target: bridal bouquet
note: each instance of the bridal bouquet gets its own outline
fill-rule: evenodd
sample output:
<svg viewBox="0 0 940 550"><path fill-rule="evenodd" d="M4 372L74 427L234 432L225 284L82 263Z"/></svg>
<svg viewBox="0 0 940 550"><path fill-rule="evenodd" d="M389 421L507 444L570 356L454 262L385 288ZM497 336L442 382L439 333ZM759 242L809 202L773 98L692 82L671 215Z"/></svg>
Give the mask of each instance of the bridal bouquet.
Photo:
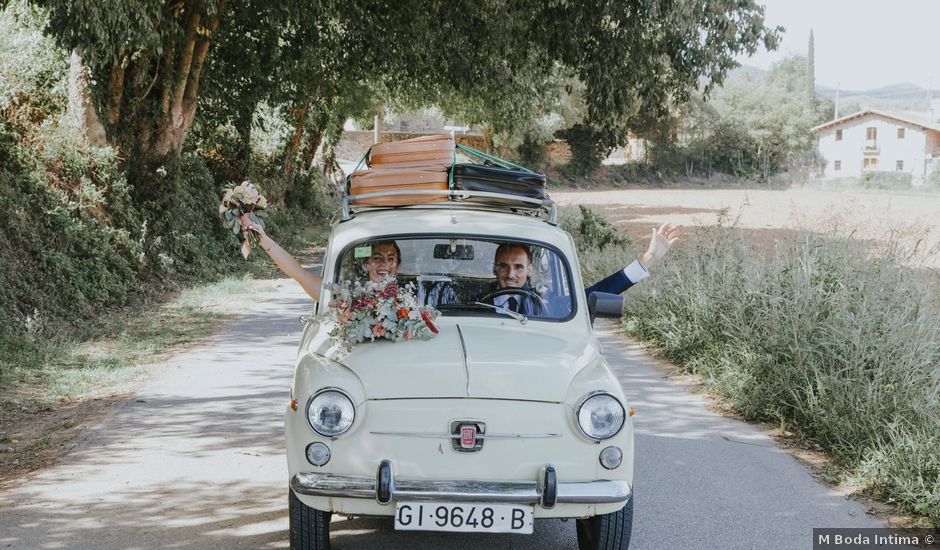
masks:
<svg viewBox="0 0 940 550"><path fill-rule="evenodd" d="M388 278L379 282L354 283L346 282L326 285L332 292L332 299L329 304L331 317L335 320L335 327L329 335L348 352L358 343L383 338L398 342L414 339L429 339L439 332L433 321L441 314L432 307L418 306L413 282L400 287L394 279Z"/></svg>
<svg viewBox="0 0 940 550"><path fill-rule="evenodd" d="M253 184L247 180L226 191L219 206L219 212L223 219L223 226L233 232L236 236L243 232L244 238L241 251L244 258L247 259L252 246L260 246L258 235L252 231L243 231L240 221L241 217L245 215L253 222L264 228L264 223L260 217L266 214L262 211L267 208L268 201Z"/></svg>

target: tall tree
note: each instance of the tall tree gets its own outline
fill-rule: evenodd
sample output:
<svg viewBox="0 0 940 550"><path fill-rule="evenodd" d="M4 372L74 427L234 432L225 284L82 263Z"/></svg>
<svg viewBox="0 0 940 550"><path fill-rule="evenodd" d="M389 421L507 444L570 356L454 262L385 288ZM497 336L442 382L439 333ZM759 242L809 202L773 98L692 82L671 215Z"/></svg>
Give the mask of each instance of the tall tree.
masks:
<svg viewBox="0 0 940 550"><path fill-rule="evenodd" d="M721 137L733 136L746 152L748 168L737 172L755 171L765 177L783 169L800 169L809 163L814 139L810 128L820 121L815 109L806 112L804 97L807 78L807 60L800 56L792 56L775 63L767 73L758 77L742 75L729 81L712 95L709 102L714 112L707 115L711 134Z"/></svg>
<svg viewBox="0 0 940 550"><path fill-rule="evenodd" d="M452 104L486 119L494 130L530 123L534 106L541 102L545 80L559 66L583 84L584 126L603 148L623 144L628 127L654 122L676 100L682 101L703 80L710 86L721 81L739 53L753 52L761 41L770 48L776 44L777 30L764 27L763 8L754 0L649 0L566 2L523 1L474 3L455 9L452 4L419 0L362 0L271 3L253 0L133 0L92 2L67 0L33 0L50 9L49 32L84 60L92 76L92 97L109 138L132 163L154 164L179 154L196 115L207 62L219 74L216 105L228 95L244 122L260 96L271 93L291 112L301 137L291 156L301 152L307 117L314 105L341 105L335 98L360 85L383 91L390 98L409 103L435 102Z"/></svg>
<svg viewBox="0 0 940 550"><path fill-rule="evenodd" d="M815 79L814 68L814 36L812 28L809 35L806 68L806 78L804 96L804 108L807 113L811 113L815 112L816 108Z"/></svg>
<svg viewBox="0 0 940 550"><path fill-rule="evenodd" d="M47 6L49 14L48 30L69 50L75 51L87 67L94 82L92 90L99 119L105 125L109 142L118 146L129 158L142 161L151 160L158 161L180 153L195 116L203 67L227 0L177 0L166 2L151 0L96 2L74 2L67 0L38 0L34 3Z"/></svg>

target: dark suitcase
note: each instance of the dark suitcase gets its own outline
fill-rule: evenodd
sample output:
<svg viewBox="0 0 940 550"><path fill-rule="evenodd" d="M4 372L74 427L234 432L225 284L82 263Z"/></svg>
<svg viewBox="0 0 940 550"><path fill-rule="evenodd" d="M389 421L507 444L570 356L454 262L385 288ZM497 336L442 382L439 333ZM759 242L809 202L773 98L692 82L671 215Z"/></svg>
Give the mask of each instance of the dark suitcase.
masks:
<svg viewBox="0 0 940 550"><path fill-rule="evenodd" d="M453 181L455 190L476 191L513 195L529 199L543 200L547 198L546 179L543 174L518 170L471 164L458 164L453 167ZM467 197L468 201L505 205L519 204L510 198L504 199L489 197Z"/></svg>

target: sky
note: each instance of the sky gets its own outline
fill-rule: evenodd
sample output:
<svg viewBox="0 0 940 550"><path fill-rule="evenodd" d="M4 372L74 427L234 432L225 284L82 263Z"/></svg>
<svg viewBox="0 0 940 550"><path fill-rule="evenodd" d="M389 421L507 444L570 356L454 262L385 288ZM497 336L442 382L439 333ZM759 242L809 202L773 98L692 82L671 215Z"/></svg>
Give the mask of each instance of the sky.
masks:
<svg viewBox="0 0 940 550"><path fill-rule="evenodd" d="M761 48L753 57L739 57L737 61L767 70L773 62L793 53L806 54L810 28L813 28L815 43L815 75L817 84L833 87L840 85L843 90L864 90L905 82L910 82L926 88L940 89L940 43L936 38L940 32L940 0L757 0L765 6L766 26L785 26L780 46L772 53Z"/></svg>

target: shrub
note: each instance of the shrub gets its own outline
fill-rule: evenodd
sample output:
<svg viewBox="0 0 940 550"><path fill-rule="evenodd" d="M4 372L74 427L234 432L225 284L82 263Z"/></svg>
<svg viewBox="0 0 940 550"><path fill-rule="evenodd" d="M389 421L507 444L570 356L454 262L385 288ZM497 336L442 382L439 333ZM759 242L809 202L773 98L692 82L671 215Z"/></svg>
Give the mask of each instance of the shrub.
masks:
<svg viewBox="0 0 940 550"><path fill-rule="evenodd" d="M859 183L863 188L870 189L910 189L912 185L912 176L910 173L898 172L865 172L859 179Z"/></svg>
<svg viewBox="0 0 940 550"><path fill-rule="evenodd" d="M546 145L535 136L527 135L517 148L516 153L521 164L531 169L540 171L544 170L547 160Z"/></svg>
<svg viewBox="0 0 940 550"><path fill-rule="evenodd" d="M204 139L200 140L197 152L205 162L207 167L217 182L236 184L245 179L249 169L247 160L250 155L244 151L241 138L233 126L221 126L206 134Z"/></svg>
<svg viewBox="0 0 940 550"><path fill-rule="evenodd" d="M627 304L626 325L632 333L652 343L665 356L701 376L748 419L774 420L827 448L840 463L910 511L928 514L935 526L940 524L940 470L935 452L940 435L940 313L931 301L940 289L904 266L909 257L898 245L875 249L863 243L805 233L780 240L774 251L761 250L726 228L715 227L688 241L659 267L656 277L636 291Z"/></svg>
<svg viewBox="0 0 940 550"><path fill-rule="evenodd" d="M628 240L619 236L614 228L607 219L594 213L590 208L583 205L579 205L580 215L580 219L577 230L577 234L580 242L603 249L609 245L624 245Z"/></svg>
<svg viewBox="0 0 940 550"><path fill-rule="evenodd" d="M559 136L566 140L571 150L571 160L563 167L566 175L573 178L586 176L591 174L601 166L602 162L608 151L602 144L599 134L588 126L579 123L568 129L559 132Z"/></svg>
<svg viewBox="0 0 940 550"><path fill-rule="evenodd" d="M23 327L28 318L53 319L72 319L93 314L98 307L124 302L133 287L142 264L141 245L126 225L111 225L115 219L131 224L140 216L130 204L125 181L119 171L112 151L82 147L79 142L42 149L39 160L29 156L19 144L19 135L0 120L0 210L6 214L0 218L0 273L0 300L5 304L4 313L12 317L15 327ZM55 183L49 186L43 176Z"/></svg>
<svg viewBox="0 0 940 550"><path fill-rule="evenodd" d="M940 190L940 165L935 165L927 180L928 186L935 190Z"/></svg>
<svg viewBox="0 0 940 550"><path fill-rule="evenodd" d="M572 235L577 247L582 277L586 285L595 282L632 262L636 257L636 253L629 238L625 235L621 236L607 220L593 212L590 208L580 205L578 210L568 207L563 207L560 216L560 226Z"/></svg>
<svg viewBox="0 0 940 550"><path fill-rule="evenodd" d="M68 61L66 52L56 46L54 40L43 35L44 17L38 9L21 1L13 1L0 12L0 50L3 54L0 58L0 115L21 132L29 131L50 117L64 112L67 104L67 87Z"/></svg>
<svg viewBox="0 0 940 550"><path fill-rule="evenodd" d="M641 184L645 183L658 182L659 178L653 165L644 162L633 161L618 165L605 166L605 169L609 180L616 184Z"/></svg>

